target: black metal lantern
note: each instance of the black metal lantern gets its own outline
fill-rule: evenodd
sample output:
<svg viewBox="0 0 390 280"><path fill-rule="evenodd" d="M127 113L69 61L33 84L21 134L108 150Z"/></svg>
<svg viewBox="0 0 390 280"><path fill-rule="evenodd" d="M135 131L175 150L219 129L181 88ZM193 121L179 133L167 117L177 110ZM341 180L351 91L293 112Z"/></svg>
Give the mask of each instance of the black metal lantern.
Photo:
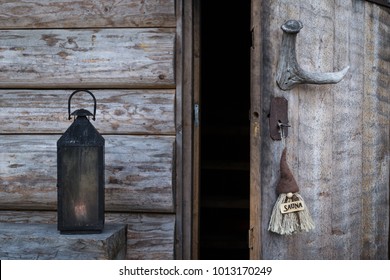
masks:
<svg viewBox="0 0 390 280"><path fill-rule="evenodd" d="M97 233L102 231L104 226L104 145L105 141L88 119L89 115L95 121L96 109L96 98L89 90L76 90L70 96L68 102L68 115L70 120L73 115L75 120L71 125L57 142L57 165L58 209L58 229L62 233ZM75 110L71 115L71 99L76 93L81 91L87 92L93 97L94 103L94 114L84 109Z"/></svg>

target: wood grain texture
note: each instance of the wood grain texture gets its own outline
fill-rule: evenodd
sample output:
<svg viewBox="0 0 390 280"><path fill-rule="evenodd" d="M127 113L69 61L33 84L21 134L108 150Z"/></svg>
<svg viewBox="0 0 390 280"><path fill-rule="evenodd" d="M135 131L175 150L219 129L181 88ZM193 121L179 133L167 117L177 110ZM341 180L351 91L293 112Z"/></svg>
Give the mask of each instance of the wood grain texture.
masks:
<svg viewBox="0 0 390 280"><path fill-rule="evenodd" d="M97 100L97 106L96 121L92 121L93 124L101 134L168 134L173 135L175 132L174 115L175 90L92 90ZM0 134L21 134L63 133L71 124L67 117L68 99L72 91L56 90L0 90L0 119L2 123ZM72 98L72 111L81 108L85 108L93 112L93 100L87 93L79 93Z"/></svg>
<svg viewBox="0 0 390 280"><path fill-rule="evenodd" d="M273 205L276 201L275 186L279 178L279 163L282 144L269 138L268 118L263 118L262 183L262 202L263 207L262 224L262 254L264 259L387 259L389 242L389 97L388 93L389 83L389 29L390 16L388 9L363 1L307 1L303 4L296 1L282 0L263 4L264 51L263 90L263 103L268 107L272 96L283 96L289 100L289 116L292 127L287 140L288 160L317 228L312 232L286 237L270 233L266 230ZM300 19L304 26L297 38L297 57L302 68L311 71L332 72L350 63L350 71L342 82L336 85L304 85L287 92L281 92L275 82L275 74L281 39L280 26L288 19Z"/></svg>
<svg viewBox="0 0 390 280"><path fill-rule="evenodd" d="M118 223L124 223L128 225L127 244L127 259L140 260L148 260L153 259L170 260L174 259L175 255L174 249L175 239L175 222L176 220L175 215L151 214L127 214L114 213L106 215L106 220Z"/></svg>
<svg viewBox="0 0 390 280"><path fill-rule="evenodd" d="M128 226L127 233L127 259L162 260L170 260L174 259L175 227L175 215L168 214L124 213L106 213L106 223L119 224L124 224ZM27 223L56 224L57 218L57 213L53 211L0 211L0 223L16 223L20 225Z"/></svg>
<svg viewBox="0 0 390 280"><path fill-rule="evenodd" d="M94 260L98 259L103 260L117 260L126 258L126 226L122 225L114 225L106 224L102 234L93 234L61 235L57 229L57 225L53 224L32 224L0 223L0 259L17 260Z"/></svg>
<svg viewBox="0 0 390 280"><path fill-rule="evenodd" d="M1 1L0 6L0 27L5 29L18 28L96 28L119 27L175 27L175 9L174 0L126 0L122 1L114 0L89 0L85 1L63 0L49 0L45 1L39 0L27 1L23 0L21 1Z"/></svg>
<svg viewBox="0 0 390 280"><path fill-rule="evenodd" d="M105 136L106 142L105 151L105 174L106 210L111 211L136 211L169 212L173 211L173 192L172 185L174 137L122 136ZM57 191L56 187L57 177L57 161L56 142L60 136L52 135L1 135L0 140L1 144L0 153L0 209L13 209L17 210L30 209L52 210L56 209L57 199Z"/></svg>
<svg viewBox="0 0 390 280"><path fill-rule="evenodd" d="M389 249L389 165L390 157L389 153L390 103L389 89L390 85L390 47L389 43L390 37L390 16L389 9L381 8L375 4L366 5L365 16L367 22L365 29L364 79L363 112L363 167L362 201L363 207L363 213L362 217L364 229L362 233L362 248L361 259L377 259L384 258Z"/></svg>
<svg viewBox="0 0 390 280"><path fill-rule="evenodd" d="M340 67L342 63L347 63L348 55L351 66L351 71L345 80L334 87L333 101L332 154L332 188L329 193L332 202L331 217L331 242L333 250L332 259L360 259L361 246L356 246L356 241L360 239L362 233L361 214L361 202L362 192L360 186L363 178L362 161L362 123L357 120L362 120L362 110L355 108L363 108L363 96L364 86L361 82L363 78L362 64L364 55L364 42L360 32L364 29L365 23L362 19L363 3L358 3L354 12L350 12L350 5L344 1L338 1L335 11L334 46L338 48L333 55L333 61L334 67Z"/></svg>
<svg viewBox="0 0 390 280"><path fill-rule="evenodd" d="M89 30L78 29L18 30L0 30L0 88L116 88L169 87L174 87L174 49L175 33L174 29L157 29L153 28L141 29L111 29Z"/></svg>
<svg viewBox="0 0 390 280"><path fill-rule="evenodd" d="M250 259L262 259L262 239L261 237L263 224L261 218L263 207L261 200L262 195L261 190L262 186L261 181L262 160L261 156L262 150L262 126L261 124L263 108L263 102L262 97L259 93L262 87L262 51L263 53L261 42L262 39L261 18L262 9L260 0L252 0L251 23L251 27L253 34L253 45L251 49L251 65L250 106L251 104L250 113L250 217L249 240L249 249Z"/></svg>

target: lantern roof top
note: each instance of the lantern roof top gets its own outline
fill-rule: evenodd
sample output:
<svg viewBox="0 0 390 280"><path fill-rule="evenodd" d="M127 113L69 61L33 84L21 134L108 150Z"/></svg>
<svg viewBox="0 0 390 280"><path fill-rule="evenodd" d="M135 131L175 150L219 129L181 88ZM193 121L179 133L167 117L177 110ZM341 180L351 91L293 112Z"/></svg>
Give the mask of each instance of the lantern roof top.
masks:
<svg viewBox="0 0 390 280"><path fill-rule="evenodd" d="M85 109L79 109L77 110L76 110L72 113L70 114L73 116L93 116L93 114L89 111Z"/></svg>
<svg viewBox="0 0 390 280"><path fill-rule="evenodd" d="M57 142L57 146L104 146L105 140L91 123L85 115L78 115L78 116ZM81 110L78 110L73 113L75 113ZM80 109L86 111L88 110Z"/></svg>

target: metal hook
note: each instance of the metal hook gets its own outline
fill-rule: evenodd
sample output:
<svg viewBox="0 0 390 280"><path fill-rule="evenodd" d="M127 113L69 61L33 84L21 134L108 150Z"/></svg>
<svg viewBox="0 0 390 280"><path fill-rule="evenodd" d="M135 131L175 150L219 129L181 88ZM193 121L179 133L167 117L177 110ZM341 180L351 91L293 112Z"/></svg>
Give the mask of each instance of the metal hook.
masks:
<svg viewBox="0 0 390 280"><path fill-rule="evenodd" d="M285 142L286 134L287 134L285 130L285 128L290 127L292 126L287 123L284 123L280 120L278 120L278 126L279 132L281 139L284 143L284 147L285 146Z"/></svg>
<svg viewBox="0 0 390 280"><path fill-rule="evenodd" d="M279 130L281 130L286 127L290 127L292 126L287 123L282 123L282 121L280 120L278 120L278 124Z"/></svg>
<svg viewBox="0 0 390 280"><path fill-rule="evenodd" d="M328 84L337 83L343 79L349 68L349 66L338 72L329 72L319 73L304 71L299 65L296 58L296 37L303 25L300 21L294 20L289 20L281 26L283 32L282 43L278 67L276 75L277 83L282 90L289 90L299 84Z"/></svg>

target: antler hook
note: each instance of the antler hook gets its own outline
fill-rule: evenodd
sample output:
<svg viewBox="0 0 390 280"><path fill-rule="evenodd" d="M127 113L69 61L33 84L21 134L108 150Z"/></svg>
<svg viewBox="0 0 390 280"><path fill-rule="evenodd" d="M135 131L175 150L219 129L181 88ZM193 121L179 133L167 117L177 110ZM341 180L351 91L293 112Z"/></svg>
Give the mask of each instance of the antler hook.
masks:
<svg viewBox="0 0 390 280"><path fill-rule="evenodd" d="M301 22L296 20L290 20L285 23L281 27L283 31L282 44L276 77L277 79L277 83L282 90L289 90L299 84L332 84L340 82L349 70L349 66L338 72L329 72L319 73L304 71L299 65L296 58L296 37L300 30L303 26Z"/></svg>

